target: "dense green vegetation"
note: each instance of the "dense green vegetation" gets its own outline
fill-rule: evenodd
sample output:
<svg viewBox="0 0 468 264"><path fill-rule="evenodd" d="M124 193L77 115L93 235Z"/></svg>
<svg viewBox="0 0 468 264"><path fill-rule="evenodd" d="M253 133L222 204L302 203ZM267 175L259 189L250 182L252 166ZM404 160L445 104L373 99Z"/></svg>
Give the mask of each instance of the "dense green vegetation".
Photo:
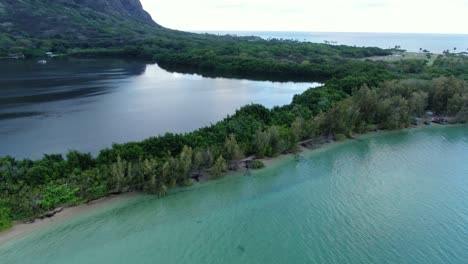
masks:
<svg viewBox="0 0 468 264"><path fill-rule="evenodd" d="M10 216L9 209L5 208L0 208L0 231L10 228L12 225L12 221Z"/></svg>

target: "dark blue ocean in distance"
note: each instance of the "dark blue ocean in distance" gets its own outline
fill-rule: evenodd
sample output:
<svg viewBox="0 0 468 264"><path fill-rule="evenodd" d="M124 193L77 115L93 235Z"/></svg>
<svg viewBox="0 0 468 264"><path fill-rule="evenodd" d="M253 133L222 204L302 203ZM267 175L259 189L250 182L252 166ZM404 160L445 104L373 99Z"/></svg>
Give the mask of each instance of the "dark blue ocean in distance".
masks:
<svg viewBox="0 0 468 264"><path fill-rule="evenodd" d="M457 52L468 52L468 35L444 34L423 34L401 33L348 33L326 32L279 32L241 31L209 31L205 33L220 34L232 34L240 36L258 36L267 39L271 38L284 39L289 39L301 41L307 41L317 43L322 43L329 41L338 45L345 45L363 47L369 47L392 48L397 45L406 50L412 52L417 52L422 48L434 53L441 53L447 49L453 52L455 47Z"/></svg>

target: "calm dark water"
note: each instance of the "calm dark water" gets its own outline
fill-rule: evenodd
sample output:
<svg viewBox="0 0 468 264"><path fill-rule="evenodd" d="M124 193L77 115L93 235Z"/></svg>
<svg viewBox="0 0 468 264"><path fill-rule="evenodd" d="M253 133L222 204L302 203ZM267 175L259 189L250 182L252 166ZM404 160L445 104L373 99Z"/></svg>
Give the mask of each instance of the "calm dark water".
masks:
<svg viewBox="0 0 468 264"><path fill-rule="evenodd" d="M74 149L95 154L101 149L110 146L115 142L120 143L140 140L168 132L182 133L191 131L218 121L242 106L251 103L259 103L269 107L290 103L294 94L300 93L310 87L319 85L310 83L285 83L218 78L205 78L201 76L168 72L155 65L151 65L139 62L128 62L116 60L75 60L69 61L53 60L45 65L23 61L0 61L0 156L7 155L35 158L41 157L45 153L63 153L70 149Z"/></svg>
<svg viewBox="0 0 468 264"><path fill-rule="evenodd" d="M326 32L272 32L224 31L222 32L210 32L208 33L231 34L235 34L241 36L259 36L266 39L270 38L287 39L292 39L300 41L306 41L318 43L324 43L324 41L332 41L339 45L345 45L363 47L369 47L392 48L399 45L408 51L414 52L418 52L420 48L429 50L434 53L441 53L447 49L454 53L454 48L457 48L456 52L468 52L468 35L444 34L415 34L393 33L348 33Z"/></svg>
<svg viewBox="0 0 468 264"><path fill-rule="evenodd" d="M368 136L361 140L349 142L310 153L299 163L290 158L280 161L270 168L256 172L250 177L230 177L196 186L160 199L150 196L140 196L121 200L10 242L0 246L0 263L9 264L180 263L251 263L384 264L467 264L468 255L468 126L458 127L438 127Z"/></svg>

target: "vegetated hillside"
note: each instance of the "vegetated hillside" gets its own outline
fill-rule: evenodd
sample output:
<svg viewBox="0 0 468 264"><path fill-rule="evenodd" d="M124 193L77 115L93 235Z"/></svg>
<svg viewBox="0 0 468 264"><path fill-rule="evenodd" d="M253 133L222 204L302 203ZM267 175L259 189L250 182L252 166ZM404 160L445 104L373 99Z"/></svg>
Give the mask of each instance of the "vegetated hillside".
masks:
<svg viewBox="0 0 468 264"><path fill-rule="evenodd" d="M139 21L151 25L156 25L156 24L148 13L143 9L142 5L139 0L55 0L55 2L61 2L73 6L80 8L80 6L84 6L96 11L107 14L118 16L123 16L123 17Z"/></svg>
<svg viewBox="0 0 468 264"><path fill-rule="evenodd" d="M123 43L146 34L151 34L162 28L155 23L143 8L138 0L0 0L0 49L12 52L22 52L27 54L36 49L44 50L55 49L63 52L70 47L92 47L97 45L105 46L106 42Z"/></svg>
<svg viewBox="0 0 468 264"><path fill-rule="evenodd" d="M218 36L207 34L196 34L167 29L155 23L137 0L0 0L0 57L16 56L37 57L44 56L47 51L78 56L101 56L143 58L159 62L167 68L171 67L183 70L217 75L263 79L283 79L287 80L298 79L328 79L340 72L351 64L362 65L369 64L350 60L356 58L389 55L390 51L377 48L362 48L278 40L265 40L255 37Z"/></svg>

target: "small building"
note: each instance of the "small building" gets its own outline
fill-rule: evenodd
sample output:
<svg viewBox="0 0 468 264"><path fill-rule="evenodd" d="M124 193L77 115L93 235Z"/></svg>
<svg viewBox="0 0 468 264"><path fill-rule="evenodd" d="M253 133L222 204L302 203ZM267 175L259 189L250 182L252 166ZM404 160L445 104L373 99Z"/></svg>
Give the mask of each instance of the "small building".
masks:
<svg viewBox="0 0 468 264"><path fill-rule="evenodd" d="M46 56L51 57L56 57L59 55L52 52L46 52Z"/></svg>
<svg viewBox="0 0 468 264"><path fill-rule="evenodd" d="M447 118L445 117L437 117L433 119L433 122L439 124L443 125L447 125L449 123Z"/></svg>
<svg viewBox="0 0 468 264"><path fill-rule="evenodd" d="M16 54L14 53L12 53L8 55L7 58L10 59L23 59L25 58L24 54L20 53Z"/></svg>

